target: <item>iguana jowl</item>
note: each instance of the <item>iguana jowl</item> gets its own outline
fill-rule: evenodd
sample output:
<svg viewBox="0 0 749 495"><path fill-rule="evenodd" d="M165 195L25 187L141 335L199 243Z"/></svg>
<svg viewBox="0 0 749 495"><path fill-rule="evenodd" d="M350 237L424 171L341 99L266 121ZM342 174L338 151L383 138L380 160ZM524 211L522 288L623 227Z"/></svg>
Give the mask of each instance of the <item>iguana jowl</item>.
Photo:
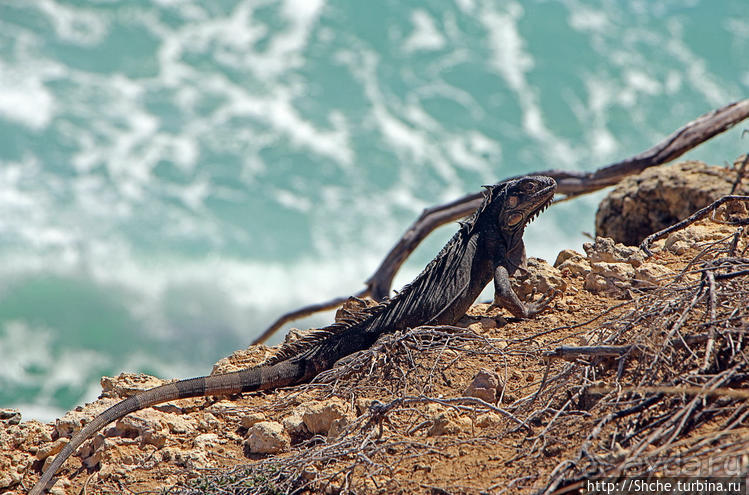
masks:
<svg viewBox="0 0 749 495"><path fill-rule="evenodd" d="M230 394L275 388L307 382L345 356L370 347L382 333L429 324L452 324L462 317L490 280L494 279L495 295L494 304L505 307L516 317L529 318L545 308L554 295L548 295L535 303L523 304L511 288L509 278L525 261L525 250L522 238L525 227L535 216L549 205L556 189L556 181L543 175L512 180L487 187L482 204L420 274L391 299L365 310L353 320L329 326L285 346L268 363L236 372L182 380L144 391L126 399L103 412L73 436L43 474L30 493L34 495L41 493L65 460L85 441L106 425L132 412L160 403L183 398Z"/></svg>

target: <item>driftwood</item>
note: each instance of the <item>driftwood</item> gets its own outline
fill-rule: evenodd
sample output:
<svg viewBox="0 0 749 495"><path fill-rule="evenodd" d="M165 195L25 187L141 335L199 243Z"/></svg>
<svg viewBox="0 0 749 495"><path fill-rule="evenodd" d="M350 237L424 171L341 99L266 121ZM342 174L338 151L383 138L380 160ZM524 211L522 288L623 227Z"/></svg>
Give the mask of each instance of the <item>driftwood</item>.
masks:
<svg viewBox="0 0 749 495"><path fill-rule="evenodd" d="M601 168L593 172L580 172L557 170L536 171L525 175L544 175L554 178L558 185L558 194L565 195L560 201L599 190L617 184L625 177L636 174L647 168L672 161L686 152L749 117L749 99L744 99L705 114L685 125L651 148L637 155ZM449 203L425 209L417 220L408 229L387 255L372 276L365 282L366 287L357 293L357 297L369 296L379 302L388 296L394 276L408 257L431 232L443 224L460 219L472 213L482 201L482 194L478 192L463 197ZM282 315L261 334L252 344L262 343L287 322L338 306L348 297L339 297L329 301L303 307Z"/></svg>

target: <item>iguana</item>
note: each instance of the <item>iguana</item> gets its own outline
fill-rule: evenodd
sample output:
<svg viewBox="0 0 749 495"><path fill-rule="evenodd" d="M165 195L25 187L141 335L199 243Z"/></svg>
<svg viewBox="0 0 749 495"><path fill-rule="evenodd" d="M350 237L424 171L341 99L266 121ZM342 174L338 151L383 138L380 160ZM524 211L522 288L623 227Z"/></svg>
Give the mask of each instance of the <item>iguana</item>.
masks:
<svg viewBox="0 0 749 495"><path fill-rule="evenodd" d="M522 238L526 225L550 204L556 188L556 182L549 177L533 176L501 182L486 189L481 205L418 276L393 297L378 305L363 310L347 321L336 323L283 346L272 359L261 365L230 373L181 380L138 393L105 410L73 436L49 466L30 493L36 495L41 493L64 462L79 446L107 424L135 411L164 402L191 397L222 395L277 388L307 382L342 358L369 347L384 333L429 324L452 324L462 317L490 280L494 279L494 305L505 307L517 318L529 318L547 306L555 294L547 294L537 302L525 304L521 302L510 286L509 276L525 264L525 250Z"/></svg>

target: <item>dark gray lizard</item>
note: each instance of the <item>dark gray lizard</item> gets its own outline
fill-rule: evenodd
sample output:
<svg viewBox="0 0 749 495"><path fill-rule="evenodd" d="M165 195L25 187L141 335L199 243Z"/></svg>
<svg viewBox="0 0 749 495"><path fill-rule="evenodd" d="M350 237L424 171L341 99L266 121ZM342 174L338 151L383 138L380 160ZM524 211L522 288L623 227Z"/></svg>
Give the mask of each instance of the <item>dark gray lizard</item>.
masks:
<svg viewBox="0 0 749 495"><path fill-rule="evenodd" d="M494 304L508 309L517 318L528 318L543 310L555 295L551 294L534 303L523 304L511 288L509 279L525 262L525 250L522 238L526 225L550 204L556 188L555 180L542 175L512 180L486 187L484 200L477 210L417 277L393 297L376 306L364 310L353 318L313 332L294 342L284 345L272 359L262 365L235 372L182 380L138 393L107 409L76 433L56 457L30 492L34 495L40 494L63 463L79 446L107 424L135 411L157 404L183 398L229 394L277 388L307 382L323 371L332 368L336 361L353 353L368 348L384 333L425 325L453 324L462 317L493 277L495 290Z"/></svg>

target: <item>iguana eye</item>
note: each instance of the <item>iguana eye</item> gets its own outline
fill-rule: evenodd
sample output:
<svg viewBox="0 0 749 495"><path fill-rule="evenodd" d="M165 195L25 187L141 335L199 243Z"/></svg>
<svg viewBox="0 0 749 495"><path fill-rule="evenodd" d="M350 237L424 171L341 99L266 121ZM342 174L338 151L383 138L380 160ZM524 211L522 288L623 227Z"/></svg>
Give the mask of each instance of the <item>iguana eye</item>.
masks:
<svg viewBox="0 0 749 495"><path fill-rule="evenodd" d="M513 226L519 223L523 220L523 215L520 213L514 213L510 214L507 220L507 225L509 226Z"/></svg>

